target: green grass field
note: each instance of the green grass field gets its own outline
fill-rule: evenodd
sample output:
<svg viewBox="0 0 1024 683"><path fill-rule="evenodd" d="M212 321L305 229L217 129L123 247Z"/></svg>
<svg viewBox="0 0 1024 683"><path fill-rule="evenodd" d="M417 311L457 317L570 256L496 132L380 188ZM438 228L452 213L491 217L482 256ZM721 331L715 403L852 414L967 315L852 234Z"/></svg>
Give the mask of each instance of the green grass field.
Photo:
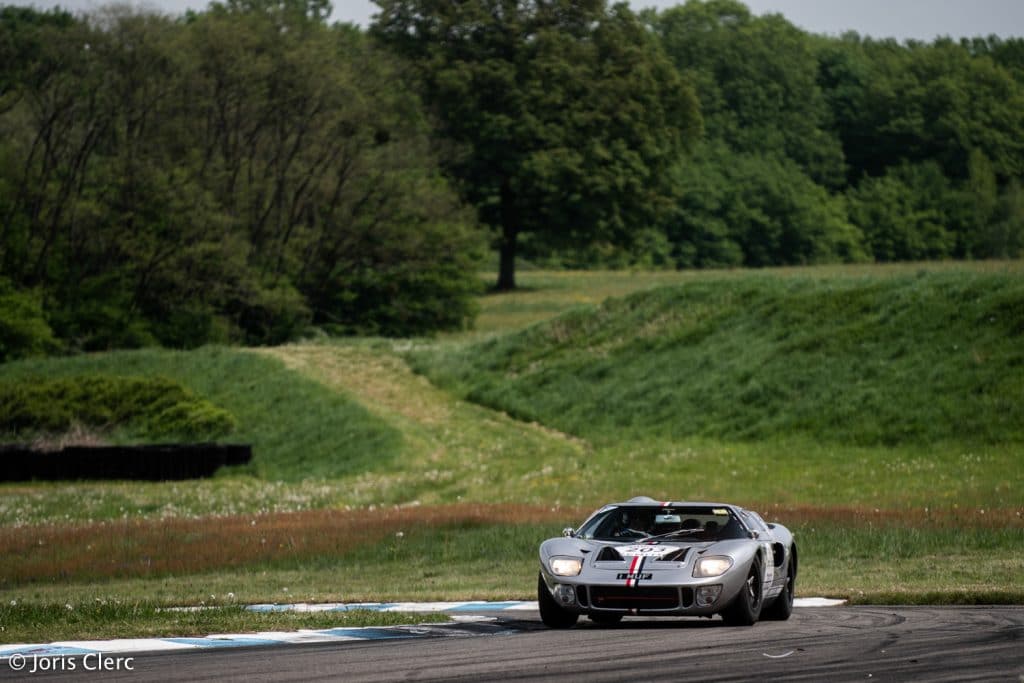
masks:
<svg viewBox="0 0 1024 683"><path fill-rule="evenodd" d="M27 377L56 378L93 374L168 378L233 415L237 427L225 440L254 444L254 463L200 482L77 482L0 484L0 602L20 608L0 613L0 642L52 607L119 601L141 605L136 613L233 594L238 602L530 598L535 584L537 543L604 502L644 494L661 498L720 499L747 505L795 529L803 558L798 594L844 597L861 602L1024 603L1024 265L1017 262L671 273L520 273L521 292L483 296L477 330L433 339L320 341L261 350L206 348L189 353L149 350L0 364L0 381ZM386 510L391 517L368 536L346 534L338 520ZM132 633L123 620L105 627L103 616L79 622L94 637ZM118 428L93 430L87 438L119 442L146 436ZM158 632L166 623L140 615L137 633ZM283 530L273 537L257 534L264 521ZM508 512L510 503L530 504L532 513ZM195 563L173 564L184 548ZM221 534L232 528L244 551ZM356 544L322 544L344 535Z"/></svg>

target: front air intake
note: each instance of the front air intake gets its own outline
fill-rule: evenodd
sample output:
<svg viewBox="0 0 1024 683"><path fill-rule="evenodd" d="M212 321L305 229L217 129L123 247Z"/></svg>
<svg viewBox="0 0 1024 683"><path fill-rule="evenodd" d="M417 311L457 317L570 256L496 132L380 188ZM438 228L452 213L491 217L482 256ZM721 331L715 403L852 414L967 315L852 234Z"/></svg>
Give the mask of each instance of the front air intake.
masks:
<svg viewBox="0 0 1024 683"><path fill-rule="evenodd" d="M680 605L680 598L679 589L672 587L650 587L590 586L589 597L591 605L596 608L609 609L665 610L677 609Z"/></svg>

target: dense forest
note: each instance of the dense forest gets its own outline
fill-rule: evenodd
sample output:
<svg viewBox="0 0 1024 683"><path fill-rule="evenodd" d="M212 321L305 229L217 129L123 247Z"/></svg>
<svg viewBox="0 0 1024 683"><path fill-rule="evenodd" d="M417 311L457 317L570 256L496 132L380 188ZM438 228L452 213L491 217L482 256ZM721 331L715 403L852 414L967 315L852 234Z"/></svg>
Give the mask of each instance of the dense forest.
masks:
<svg viewBox="0 0 1024 683"><path fill-rule="evenodd" d="M377 0L380 10L369 29L330 23L326 0L227 0L177 18L116 4L84 15L0 5L0 361L25 355L155 345L188 348L211 342L274 344L318 330L328 334L418 335L472 324L480 271L497 264L499 289L514 289L516 263L525 259L546 267L702 268L839 262L1018 257L1024 247L1024 39L946 38L927 43L807 34L779 15L755 16L738 0L693 0L664 11L635 12L600 0Z"/></svg>

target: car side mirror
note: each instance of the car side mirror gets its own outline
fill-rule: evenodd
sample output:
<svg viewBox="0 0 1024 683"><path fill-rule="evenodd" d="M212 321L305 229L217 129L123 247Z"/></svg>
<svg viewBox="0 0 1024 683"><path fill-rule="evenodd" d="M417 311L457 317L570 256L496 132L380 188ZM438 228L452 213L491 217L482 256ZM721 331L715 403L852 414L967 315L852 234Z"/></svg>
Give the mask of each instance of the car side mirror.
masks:
<svg viewBox="0 0 1024 683"><path fill-rule="evenodd" d="M760 538L760 532L756 530L751 530L750 532L750 536L751 538L756 540Z"/></svg>
<svg viewBox="0 0 1024 683"><path fill-rule="evenodd" d="M571 527L567 527L562 530L562 536L566 537L570 537L574 536L576 530Z"/></svg>
<svg viewBox="0 0 1024 683"><path fill-rule="evenodd" d="M776 524L774 523L768 523L767 525L769 529L773 530L776 528Z"/></svg>

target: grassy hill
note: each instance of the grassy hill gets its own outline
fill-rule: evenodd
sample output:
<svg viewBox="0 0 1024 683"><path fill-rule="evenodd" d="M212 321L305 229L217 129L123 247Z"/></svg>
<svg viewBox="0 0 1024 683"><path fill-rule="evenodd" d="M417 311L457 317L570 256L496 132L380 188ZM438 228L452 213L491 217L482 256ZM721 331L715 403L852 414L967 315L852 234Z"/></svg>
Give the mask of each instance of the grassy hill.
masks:
<svg viewBox="0 0 1024 683"><path fill-rule="evenodd" d="M697 437L750 442L793 437L828 443L866 446L1024 443L1024 278L1012 273L925 272L894 277L782 278L758 274L702 281L641 292L566 314L519 332L458 348L445 347L410 354L414 368L469 400L585 438L608 444L660 438L675 440Z"/></svg>
<svg viewBox="0 0 1024 683"><path fill-rule="evenodd" d="M255 350L207 348L188 353L152 350L0 364L0 381L26 377L56 378L91 374L169 378L232 415L238 427L225 439L254 444L254 464L207 481L185 485L86 483L4 487L0 523L173 514L201 515L377 504L480 502L523 502L587 507L641 493L765 503L892 507L948 505L1018 506L1024 477L1020 456L1024 425L1024 314L1021 269L940 269L918 274L915 269L787 269L782 271L693 273L531 273L524 291L482 300L490 332L431 340L352 340ZM117 429L102 436L113 441L134 441L140 434ZM551 318L523 328L524 315ZM437 385L411 372L406 359ZM605 294L622 295L595 304Z"/></svg>

